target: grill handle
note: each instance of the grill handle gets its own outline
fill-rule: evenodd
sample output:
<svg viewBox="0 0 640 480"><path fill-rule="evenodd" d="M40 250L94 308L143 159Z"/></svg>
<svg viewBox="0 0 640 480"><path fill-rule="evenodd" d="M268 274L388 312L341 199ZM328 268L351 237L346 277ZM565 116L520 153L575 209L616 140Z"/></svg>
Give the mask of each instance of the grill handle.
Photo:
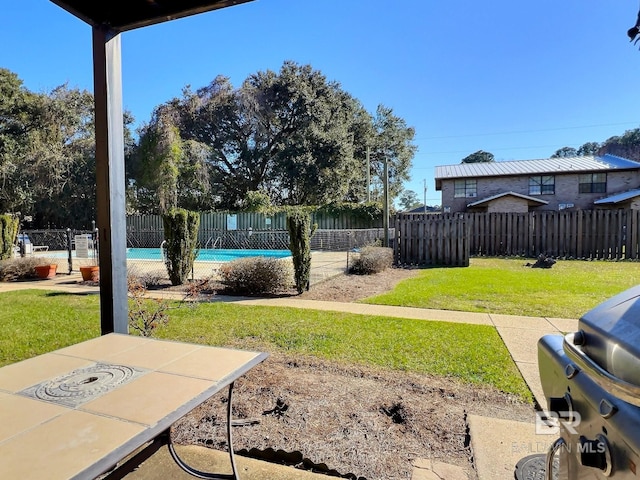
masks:
<svg viewBox="0 0 640 480"><path fill-rule="evenodd" d="M546 459L546 466L544 476L544 480L552 480L555 478L553 474L553 470L554 458L559 449L566 446L566 442L561 436L552 444L547 452Z"/></svg>
<svg viewBox="0 0 640 480"><path fill-rule="evenodd" d="M635 385L625 381L609 373L601 367L590 358L576 345L575 341L576 333L570 333L565 335L563 345L566 355L582 370L588 375L601 387L606 391L628 403L640 407L640 386Z"/></svg>

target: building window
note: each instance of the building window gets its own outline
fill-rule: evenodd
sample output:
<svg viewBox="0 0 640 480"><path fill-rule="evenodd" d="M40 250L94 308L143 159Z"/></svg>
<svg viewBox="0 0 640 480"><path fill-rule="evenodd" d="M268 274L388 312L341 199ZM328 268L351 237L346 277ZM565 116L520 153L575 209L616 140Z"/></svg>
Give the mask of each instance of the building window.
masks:
<svg viewBox="0 0 640 480"><path fill-rule="evenodd" d="M531 176L529 179L529 195L536 195L555 194L555 177L550 175L543 175L541 176Z"/></svg>
<svg viewBox="0 0 640 480"><path fill-rule="evenodd" d="M454 197L457 198L477 197L477 179L463 179L461 180L455 180L455 190Z"/></svg>
<svg viewBox="0 0 640 480"><path fill-rule="evenodd" d="M607 178L606 173L594 173L590 174L583 174L579 176L579 193L606 193L606 182Z"/></svg>

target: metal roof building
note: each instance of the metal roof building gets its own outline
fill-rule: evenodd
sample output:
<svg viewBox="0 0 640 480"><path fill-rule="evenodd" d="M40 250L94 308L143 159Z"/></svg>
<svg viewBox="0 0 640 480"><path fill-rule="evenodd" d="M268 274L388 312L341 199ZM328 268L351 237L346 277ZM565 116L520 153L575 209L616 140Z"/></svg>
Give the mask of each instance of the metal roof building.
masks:
<svg viewBox="0 0 640 480"><path fill-rule="evenodd" d="M532 174L551 174L606 171L617 170L640 169L640 163L612 155L607 154L603 156L589 156L556 158L500 162L490 162L448 165L436 167L435 174L436 190L441 190L442 184L442 179L525 175Z"/></svg>

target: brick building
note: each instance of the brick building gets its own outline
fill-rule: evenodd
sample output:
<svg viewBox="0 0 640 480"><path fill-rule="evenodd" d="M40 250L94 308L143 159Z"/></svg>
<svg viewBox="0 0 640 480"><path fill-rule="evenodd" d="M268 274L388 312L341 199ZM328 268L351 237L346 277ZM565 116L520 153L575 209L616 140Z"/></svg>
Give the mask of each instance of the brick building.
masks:
<svg viewBox="0 0 640 480"><path fill-rule="evenodd" d="M526 212L534 210L551 210L576 209L589 210L597 208L640 208L640 163L608 154L603 156L589 156L516 161L461 164L436 167L435 176L436 190L442 192L442 207L444 213L475 211L504 212Z"/></svg>

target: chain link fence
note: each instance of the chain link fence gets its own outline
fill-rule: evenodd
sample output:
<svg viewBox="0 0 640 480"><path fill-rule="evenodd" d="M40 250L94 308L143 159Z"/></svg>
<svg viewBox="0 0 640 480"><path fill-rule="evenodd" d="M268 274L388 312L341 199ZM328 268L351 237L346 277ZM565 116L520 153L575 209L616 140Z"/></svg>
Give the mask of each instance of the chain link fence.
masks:
<svg viewBox="0 0 640 480"><path fill-rule="evenodd" d="M244 250L248 249L265 250L289 250L289 235L287 230L217 230L201 229L199 233L200 250L221 249L231 249ZM367 245L382 244L385 229L379 228L371 229L317 229L311 239L311 249L325 251L347 251ZM139 248L160 249L164 240L164 231L160 229L128 229L127 234L127 248ZM389 239L393 239L394 229L390 229Z"/></svg>
<svg viewBox="0 0 640 480"><path fill-rule="evenodd" d="M88 230L62 229L43 229L41 230L24 230L20 231L17 238L16 255L25 256L41 257L45 262L58 264L59 271L79 271L79 267L85 265L98 265L98 252L95 232ZM76 249L76 237L82 237L86 240L85 244L87 248L81 251Z"/></svg>
<svg viewBox="0 0 640 480"><path fill-rule="evenodd" d="M201 279L215 277L221 265L236 258L255 256L290 257L288 230L254 230L250 228L245 230L225 230L201 229L199 233L200 251L190 278ZM127 267L130 274L143 278L146 282L151 284L165 282L168 277L163 255L164 230L160 229L139 229L127 228ZM78 259L74 240L77 235L86 235L95 238L91 230L58 230L23 230L22 234L27 235L32 247L27 254L55 259L62 269L62 265L66 265L71 251L71 263L68 271L78 271L80 265L98 263L97 254L97 241L90 246L90 259ZM311 251L332 252L344 252L345 267L348 262L348 254L366 245L376 244L381 245L385 229L379 228L371 229L317 229L311 239ZM389 238L393 238L393 230L391 228Z"/></svg>
<svg viewBox="0 0 640 480"><path fill-rule="evenodd" d="M346 252L368 245L382 245L384 236L384 228L374 228L372 229L355 229L347 230L341 229L337 230L323 229L317 229L311 239L311 250ZM389 239L393 238L393 229L390 229Z"/></svg>
<svg viewBox="0 0 640 480"><path fill-rule="evenodd" d="M71 240L71 247L75 248L74 240L76 235L92 235L93 231L89 230L61 229L50 229L46 230L24 230L20 233L27 234L35 251L51 252L56 251L67 251L69 247L69 237Z"/></svg>

